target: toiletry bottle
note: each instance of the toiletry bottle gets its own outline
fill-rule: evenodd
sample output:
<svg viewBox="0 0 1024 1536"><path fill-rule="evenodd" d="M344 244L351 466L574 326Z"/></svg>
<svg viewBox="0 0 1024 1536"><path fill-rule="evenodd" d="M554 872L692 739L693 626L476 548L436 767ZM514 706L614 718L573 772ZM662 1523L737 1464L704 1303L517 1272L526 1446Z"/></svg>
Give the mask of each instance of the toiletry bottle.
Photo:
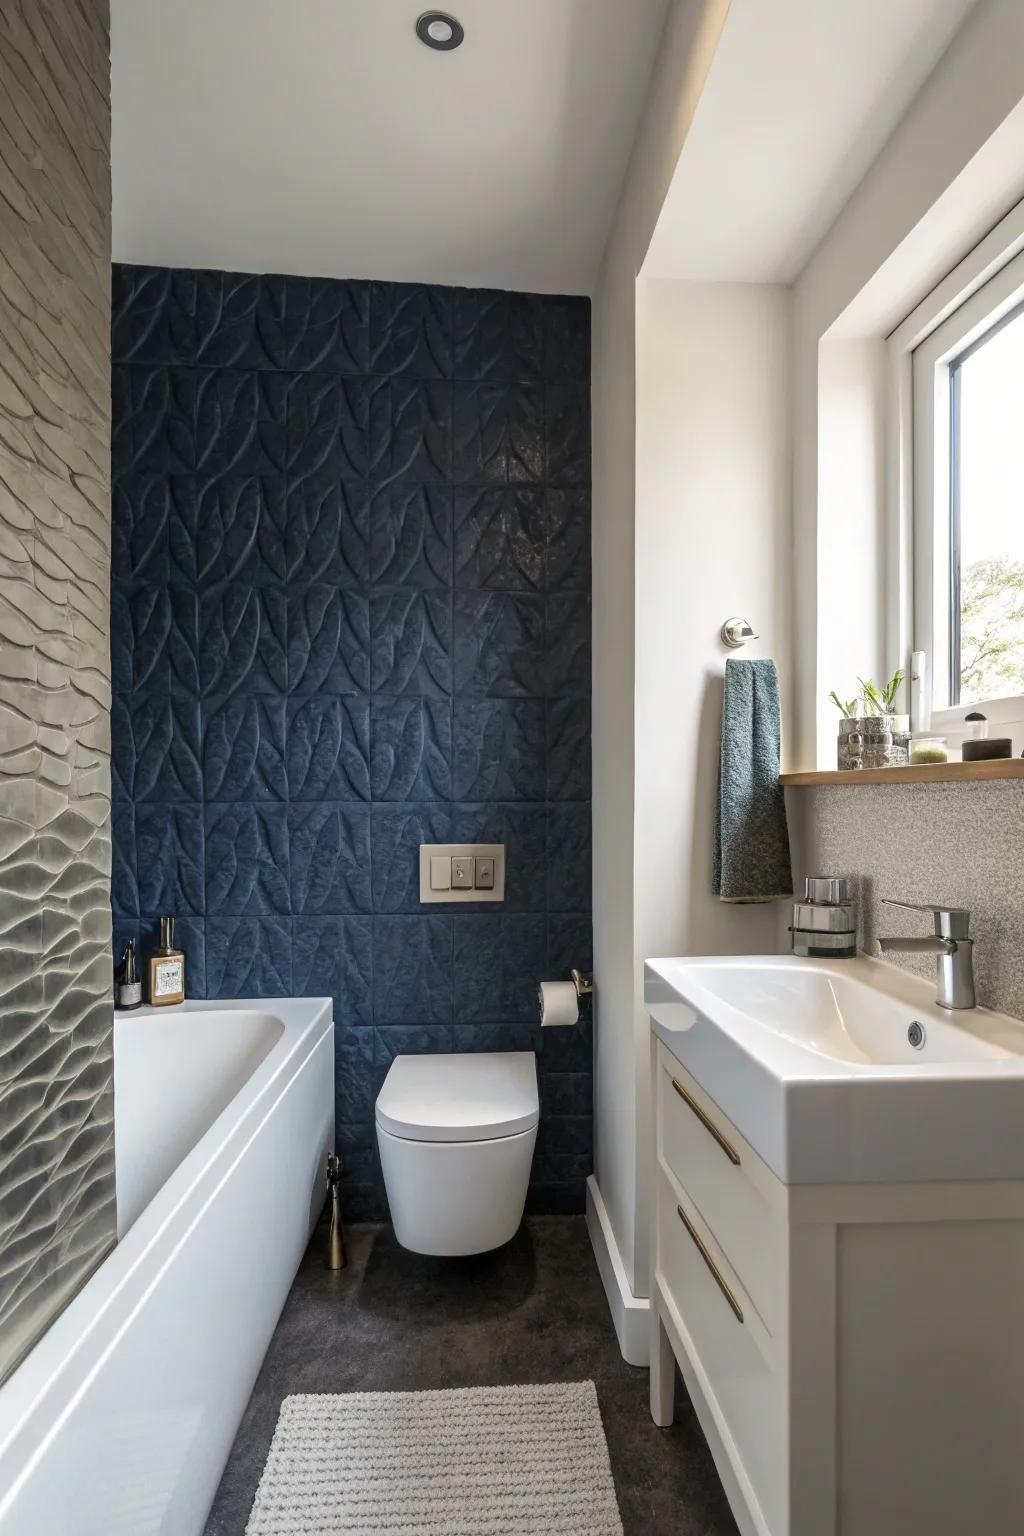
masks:
<svg viewBox="0 0 1024 1536"><path fill-rule="evenodd" d="M185 958L182 952L174 948L173 937L173 918L163 916L160 920L160 945L148 959L148 994L150 1005L157 1006L177 1004L185 1000Z"/></svg>
<svg viewBox="0 0 1024 1536"><path fill-rule="evenodd" d="M134 938L130 938L126 945L115 983L115 1007L121 1010L128 1010L140 1007L142 1000L142 987Z"/></svg>

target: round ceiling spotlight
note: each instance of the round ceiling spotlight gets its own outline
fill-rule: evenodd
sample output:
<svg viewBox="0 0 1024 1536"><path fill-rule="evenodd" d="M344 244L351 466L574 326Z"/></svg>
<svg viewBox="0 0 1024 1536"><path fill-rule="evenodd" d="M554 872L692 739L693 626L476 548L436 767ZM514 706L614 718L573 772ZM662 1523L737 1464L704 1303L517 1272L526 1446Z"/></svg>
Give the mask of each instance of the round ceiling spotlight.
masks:
<svg viewBox="0 0 1024 1536"><path fill-rule="evenodd" d="M460 46L464 39L464 28L452 15L439 11L426 11L416 21L416 32L421 41L430 48L442 51L450 51Z"/></svg>

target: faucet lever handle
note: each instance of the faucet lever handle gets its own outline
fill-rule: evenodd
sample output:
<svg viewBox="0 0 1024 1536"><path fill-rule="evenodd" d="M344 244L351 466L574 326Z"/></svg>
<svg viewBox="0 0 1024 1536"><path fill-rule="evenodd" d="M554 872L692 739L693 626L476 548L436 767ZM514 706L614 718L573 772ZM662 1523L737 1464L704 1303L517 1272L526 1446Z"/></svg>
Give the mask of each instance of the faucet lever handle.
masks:
<svg viewBox="0 0 1024 1536"><path fill-rule="evenodd" d="M914 903L892 898L882 898L883 904L892 905L898 908L932 915L936 936L965 941L969 936L969 930L971 913L968 909L937 903Z"/></svg>

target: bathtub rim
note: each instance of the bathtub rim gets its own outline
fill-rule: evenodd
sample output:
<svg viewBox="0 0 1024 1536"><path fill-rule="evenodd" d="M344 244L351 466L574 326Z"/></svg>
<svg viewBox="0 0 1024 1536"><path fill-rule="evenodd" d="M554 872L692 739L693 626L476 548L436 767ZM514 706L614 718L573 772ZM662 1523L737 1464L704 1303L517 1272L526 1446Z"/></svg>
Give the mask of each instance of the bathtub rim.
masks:
<svg viewBox="0 0 1024 1536"><path fill-rule="evenodd" d="M329 996L304 998L191 1000L171 1007L133 1011L132 1018L155 1016L170 1023L184 1013L239 1012L269 1014L282 1024L282 1033L258 1067L173 1171L134 1223L0 1388L0 1522L22 1484L143 1304L178 1251L297 1077L334 1029L333 1001ZM56 1399L51 1409L46 1402L51 1393Z"/></svg>

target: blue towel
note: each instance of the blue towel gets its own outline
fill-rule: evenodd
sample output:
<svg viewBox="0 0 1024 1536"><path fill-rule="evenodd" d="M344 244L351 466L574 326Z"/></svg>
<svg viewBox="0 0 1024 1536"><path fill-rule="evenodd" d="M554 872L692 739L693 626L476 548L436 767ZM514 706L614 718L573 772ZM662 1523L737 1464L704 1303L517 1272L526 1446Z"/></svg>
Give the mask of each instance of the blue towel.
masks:
<svg viewBox="0 0 1024 1536"><path fill-rule="evenodd" d="M784 793L780 783L780 706L777 671L773 660L730 660L726 662L722 720L719 786L716 808L713 890L723 901L737 903L766 902L792 895L792 875Z"/></svg>

